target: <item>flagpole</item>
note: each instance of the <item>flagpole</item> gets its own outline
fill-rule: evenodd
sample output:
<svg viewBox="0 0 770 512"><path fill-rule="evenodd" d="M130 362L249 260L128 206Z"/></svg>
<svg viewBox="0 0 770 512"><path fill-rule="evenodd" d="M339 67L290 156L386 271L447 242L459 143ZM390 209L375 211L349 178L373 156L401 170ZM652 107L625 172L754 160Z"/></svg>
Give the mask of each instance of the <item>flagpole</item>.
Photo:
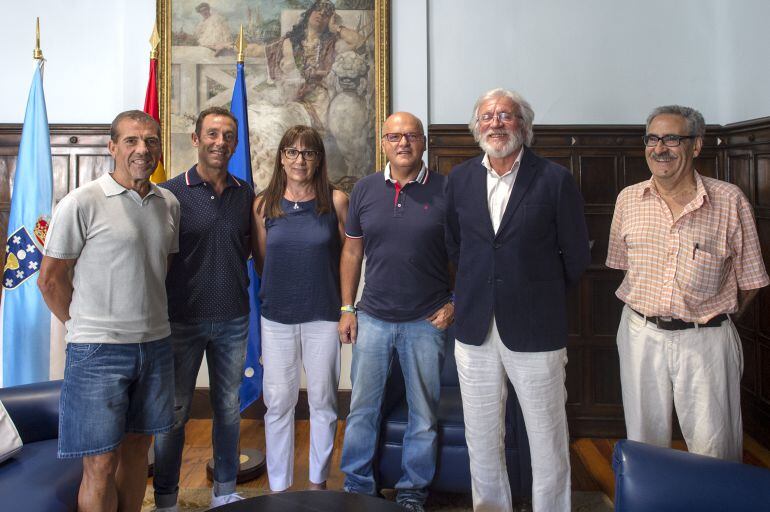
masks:
<svg viewBox="0 0 770 512"><path fill-rule="evenodd" d="M33 51L33 59L38 60L44 60L43 54L40 45L40 29L39 16L36 19L36 45Z"/></svg>
<svg viewBox="0 0 770 512"><path fill-rule="evenodd" d="M240 28L238 43L238 48L237 61L236 59L237 64L243 64L245 60L244 57L244 37L243 26L241 23Z"/></svg>

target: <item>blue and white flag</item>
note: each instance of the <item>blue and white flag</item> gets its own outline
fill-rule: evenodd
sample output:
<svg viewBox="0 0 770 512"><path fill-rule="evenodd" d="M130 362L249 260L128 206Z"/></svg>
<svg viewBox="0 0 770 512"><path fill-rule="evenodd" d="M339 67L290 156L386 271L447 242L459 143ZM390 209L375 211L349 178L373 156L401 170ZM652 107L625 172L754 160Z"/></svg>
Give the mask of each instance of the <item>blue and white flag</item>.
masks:
<svg viewBox="0 0 770 512"><path fill-rule="evenodd" d="M49 380L50 350L50 313L37 286L37 279L51 213L53 180L49 129L42 81L43 61L40 60L35 70L27 104L12 193L3 281L3 386L9 386Z"/></svg>
<svg viewBox="0 0 770 512"><path fill-rule="evenodd" d="M262 392L262 385L263 369L261 363L260 306L259 296L260 280L256 272L253 259L249 259L247 264L250 283L249 287L250 317L247 351L244 374L240 389L240 406L241 412L258 399ZM238 121L238 143L235 151L229 162L228 170L233 175L244 180L253 187L252 170L251 166L247 106L247 100L244 73L244 64L240 62L237 65L237 74L231 104L231 112Z"/></svg>

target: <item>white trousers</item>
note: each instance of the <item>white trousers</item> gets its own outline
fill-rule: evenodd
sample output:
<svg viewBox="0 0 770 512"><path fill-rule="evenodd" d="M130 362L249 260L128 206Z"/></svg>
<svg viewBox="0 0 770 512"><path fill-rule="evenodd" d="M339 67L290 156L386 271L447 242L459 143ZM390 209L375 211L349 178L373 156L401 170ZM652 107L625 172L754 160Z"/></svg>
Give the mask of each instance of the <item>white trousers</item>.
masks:
<svg viewBox="0 0 770 512"><path fill-rule="evenodd" d="M267 410L265 414L266 459L270 489L274 491L282 491L293 485L295 423L294 416L300 385L300 363L304 366L306 374L310 421L309 480L317 484L325 482L328 477L337 425L337 392L340 374L340 345L337 329L337 322L317 321L299 324L281 324L261 317L262 362L264 367L263 382L263 397Z"/></svg>
<svg viewBox="0 0 770 512"><path fill-rule="evenodd" d="M697 328L675 331L661 330L626 306L623 311L617 337L622 388L622 395L628 439L666 447L670 446L672 431L672 402L675 406L681 429L689 451L735 461L742 461L742 421L740 405L740 381L743 369L743 357L740 339L732 321L725 321L719 327Z"/></svg>
<svg viewBox="0 0 770 512"><path fill-rule="evenodd" d="M474 512L507 512L512 510L511 490L508 480L504 449L505 424L504 417L507 394L506 376L510 380L517 395L523 414L530 446L533 479L532 502L534 512L568 512L571 507L571 490L568 433L565 405L566 399L565 377L566 349L546 352L514 352L504 347L493 318L491 332L481 346L474 346L456 342L455 353L462 397L466 439L469 451Z"/></svg>

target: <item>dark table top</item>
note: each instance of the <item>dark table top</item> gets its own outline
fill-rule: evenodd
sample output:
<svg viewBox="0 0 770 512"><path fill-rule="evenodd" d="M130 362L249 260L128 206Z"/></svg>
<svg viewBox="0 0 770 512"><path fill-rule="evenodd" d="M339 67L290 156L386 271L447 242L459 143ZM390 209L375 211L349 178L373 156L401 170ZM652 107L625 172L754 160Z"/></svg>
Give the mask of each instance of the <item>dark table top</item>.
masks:
<svg viewBox="0 0 770 512"><path fill-rule="evenodd" d="M216 512L362 512L398 512L402 510L396 503L379 498L359 494L336 491L298 491L272 494L247 499L215 508Z"/></svg>

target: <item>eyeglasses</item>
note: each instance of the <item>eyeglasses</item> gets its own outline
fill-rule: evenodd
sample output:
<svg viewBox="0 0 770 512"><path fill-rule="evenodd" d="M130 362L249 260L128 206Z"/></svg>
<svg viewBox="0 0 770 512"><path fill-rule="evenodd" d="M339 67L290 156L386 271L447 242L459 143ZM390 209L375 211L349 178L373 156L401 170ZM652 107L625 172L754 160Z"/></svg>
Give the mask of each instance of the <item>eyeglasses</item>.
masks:
<svg viewBox="0 0 770 512"><path fill-rule="evenodd" d="M521 116L515 115L512 113L504 112L500 112L496 114L486 113L481 115L476 118L477 122L486 123L484 124L490 123L496 118L500 123L504 124L513 122L514 118L521 119Z"/></svg>
<svg viewBox="0 0 770 512"><path fill-rule="evenodd" d="M649 147L653 147L657 146L658 142L662 141L664 146L669 147L676 147L680 145L682 140L687 139L693 139L698 137L695 135L680 135L670 134L662 136L652 135L647 134L642 138L645 145Z"/></svg>
<svg viewBox="0 0 770 512"><path fill-rule="evenodd" d="M411 132L409 133L387 133L382 136L383 139L387 141L393 143L399 143L404 136L409 143L421 142L424 138L424 134Z"/></svg>
<svg viewBox="0 0 770 512"><path fill-rule="evenodd" d="M286 148L282 150L284 155L289 159L293 160L297 159L300 154L302 155L305 161L314 161L322 155L323 151L313 150L298 150L294 148Z"/></svg>

